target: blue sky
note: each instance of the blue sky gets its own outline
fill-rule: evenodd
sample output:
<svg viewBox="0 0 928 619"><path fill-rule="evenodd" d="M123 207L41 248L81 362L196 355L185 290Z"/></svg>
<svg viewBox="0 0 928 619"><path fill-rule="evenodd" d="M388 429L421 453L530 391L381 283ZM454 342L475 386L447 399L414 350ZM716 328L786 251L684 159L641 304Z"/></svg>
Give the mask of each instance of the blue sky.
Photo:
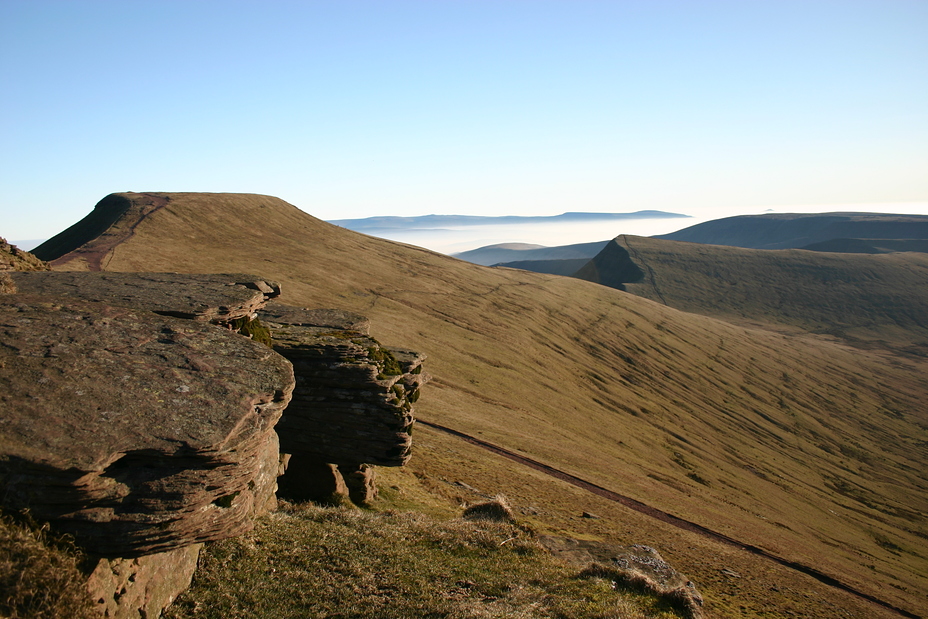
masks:
<svg viewBox="0 0 928 619"><path fill-rule="evenodd" d="M274 194L323 219L439 213L548 215L569 211L626 212L653 208L690 214L841 207L928 213L928 3L924 0L555 1L481 0L242 2L231 0L90 1L0 0L0 235L10 239L48 238L84 216L106 194L118 191L206 191Z"/></svg>

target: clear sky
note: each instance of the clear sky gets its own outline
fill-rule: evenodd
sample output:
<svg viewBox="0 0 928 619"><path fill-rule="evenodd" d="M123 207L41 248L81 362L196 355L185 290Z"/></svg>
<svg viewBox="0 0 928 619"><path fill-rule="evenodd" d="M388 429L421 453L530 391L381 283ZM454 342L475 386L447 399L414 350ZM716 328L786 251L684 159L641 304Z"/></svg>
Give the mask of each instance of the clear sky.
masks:
<svg viewBox="0 0 928 619"><path fill-rule="evenodd" d="M547 215L576 210L619 212L656 209L699 215L709 209L736 212L814 204L825 210L880 202L886 210L928 211L928 0L656 0L182 1L0 0L0 235L12 240L47 238L83 217L106 194L118 191L204 191L274 194L323 219L439 213Z"/></svg>

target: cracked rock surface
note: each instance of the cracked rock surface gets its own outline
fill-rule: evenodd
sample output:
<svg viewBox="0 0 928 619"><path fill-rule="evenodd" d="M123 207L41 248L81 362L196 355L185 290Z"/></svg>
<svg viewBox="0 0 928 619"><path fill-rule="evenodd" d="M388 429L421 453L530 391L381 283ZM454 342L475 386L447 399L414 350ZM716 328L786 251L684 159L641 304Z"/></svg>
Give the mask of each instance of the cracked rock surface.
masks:
<svg viewBox="0 0 928 619"><path fill-rule="evenodd" d="M273 428L290 399L294 383L291 364L267 347L204 321L190 321L100 302L25 294L0 295L0 484L4 489L2 506L14 509L28 508L37 519L51 521L56 528L73 534L77 542L95 554L117 557L136 556L240 534L249 528L252 514L263 509L273 488L278 456Z"/></svg>
<svg viewBox="0 0 928 619"><path fill-rule="evenodd" d="M111 304L142 309L165 315L210 322L226 322L242 318L249 318L270 300L281 294L279 285L256 276L245 274L184 274L162 273L82 272L19 272L10 274L19 293L45 295L106 302Z"/></svg>

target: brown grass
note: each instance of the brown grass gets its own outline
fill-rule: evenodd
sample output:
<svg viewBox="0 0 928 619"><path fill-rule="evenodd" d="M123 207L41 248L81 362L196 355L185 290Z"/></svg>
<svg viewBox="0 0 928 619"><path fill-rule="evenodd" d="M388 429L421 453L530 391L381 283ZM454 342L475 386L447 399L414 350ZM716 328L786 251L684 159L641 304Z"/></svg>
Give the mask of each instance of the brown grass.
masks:
<svg viewBox="0 0 928 619"><path fill-rule="evenodd" d="M928 613L928 553L925 549L928 475L923 463L928 437L928 364L923 360L851 348L800 333L794 336L750 329L671 308L587 282L560 277L476 266L424 250L364 236L325 224L279 200L260 196L175 194L167 205L141 220L121 222L133 233L114 248L103 245L99 264L120 271L251 272L283 282L284 301L299 306L344 308L371 317L373 334L386 345L417 349L428 355L427 370L434 378L416 404L421 417L471 434L829 574L913 612ZM551 505L550 526L572 531L596 525L598 534L613 540L650 543L668 557L665 541L678 538L667 526L655 525L648 541L609 517L590 523L573 516L559 494L571 491L525 487L526 472L487 456L496 465L462 464L447 451L429 452L422 439L433 435L420 426L412 466L421 461L444 475L540 508ZM719 616L762 616L771 594L742 580L737 591L721 580L718 550L676 554L691 579L733 592L732 603L720 605ZM58 260L56 269L88 268L87 253ZM841 616L834 607L802 612L811 617ZM844 596L831 594L845 608L858 608ZM481 479L472 479L468 467L483 470ZM607 506L589 509L602 516Z"/></svg>
<svg viewBox="0 0 928 619"><path fill-rule="evenodd" d="M15 284L10 276L7 272L0 271L0 293L12 293L16 292L16 288Z"/></svg>
<svg viewBox="0 0 928 619"><path fill-rule="evenodd" d="M10 619L88 619L100 617L93 608L86 586L86 575L79 569L82 553L65 540L51 535L46 527L0 515L0 616Z"/></svg>
<svg viewBox="0 0 928 619"><path fill-rule="evenodd" d="M606 580L580 578L577 571L554 560L535 541L530 530L505 523L439 520L417 513L320 507L305 503L261 519L254 531L242 537L206 545L192 586L165 614L166 619L224 619L244 617L280 619L313 617L367 619L438 617L453 619L503 617L550 619L619 619L672 618L681 616L663 601L633 593L614 590Z"/></svg>
<svg viewBox="0 0 928 619"><path fill-rule="evenodd" d="M615 567L595 562L580 572L580 578L599 578L608 580L618 587L651 595L663 601L689 619L699 619L703 616L702 609L702 598L694 591L687 590L685 586L670 588L663 586L648 575L638 570L630 569L622 570Z"/></svg>
<svg viewBox="0 0 928 619"><path fill-rule="evenodd" d="M465 520L478 521L484 520L487 521L505 523L515 523L515 518L508 502L504 495L497 495L493 500L480 502L470 505L464 509L462 516Z"/></svg>

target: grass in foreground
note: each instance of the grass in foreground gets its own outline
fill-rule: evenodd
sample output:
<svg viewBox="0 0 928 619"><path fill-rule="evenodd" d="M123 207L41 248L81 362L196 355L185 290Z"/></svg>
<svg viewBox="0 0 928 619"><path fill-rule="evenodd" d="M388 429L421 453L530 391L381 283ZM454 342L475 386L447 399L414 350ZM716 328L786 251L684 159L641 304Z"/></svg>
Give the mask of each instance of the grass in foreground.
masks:
<svg viewBox="0 0 928 619"><path fill-rule="evenodd" d="M535 541L531 531L518 525L457 519L440 521L420 513L376 512L347 508L324 508L309 504L290 507L261 519L253 532L241 537L210 544L203 551L193 585L164 615L171 619L248 617L279 618L388 618L423 617L460 618L507 617L631 619L677 617L665 603L651 597L615 590L615 583L603 578L581 578L578 570L565 566L546 553Z"/></svg>
<svg viewBox="0 0 928 619"><path fill-rule="evenodd" d="M50 535L47 527L41 527L32 523L15 521L7 516L0 514L0 616L9 619L90 619L100 617L93 609L85 585L86 575L78 569L82 554L65 540Z"/></svg>

